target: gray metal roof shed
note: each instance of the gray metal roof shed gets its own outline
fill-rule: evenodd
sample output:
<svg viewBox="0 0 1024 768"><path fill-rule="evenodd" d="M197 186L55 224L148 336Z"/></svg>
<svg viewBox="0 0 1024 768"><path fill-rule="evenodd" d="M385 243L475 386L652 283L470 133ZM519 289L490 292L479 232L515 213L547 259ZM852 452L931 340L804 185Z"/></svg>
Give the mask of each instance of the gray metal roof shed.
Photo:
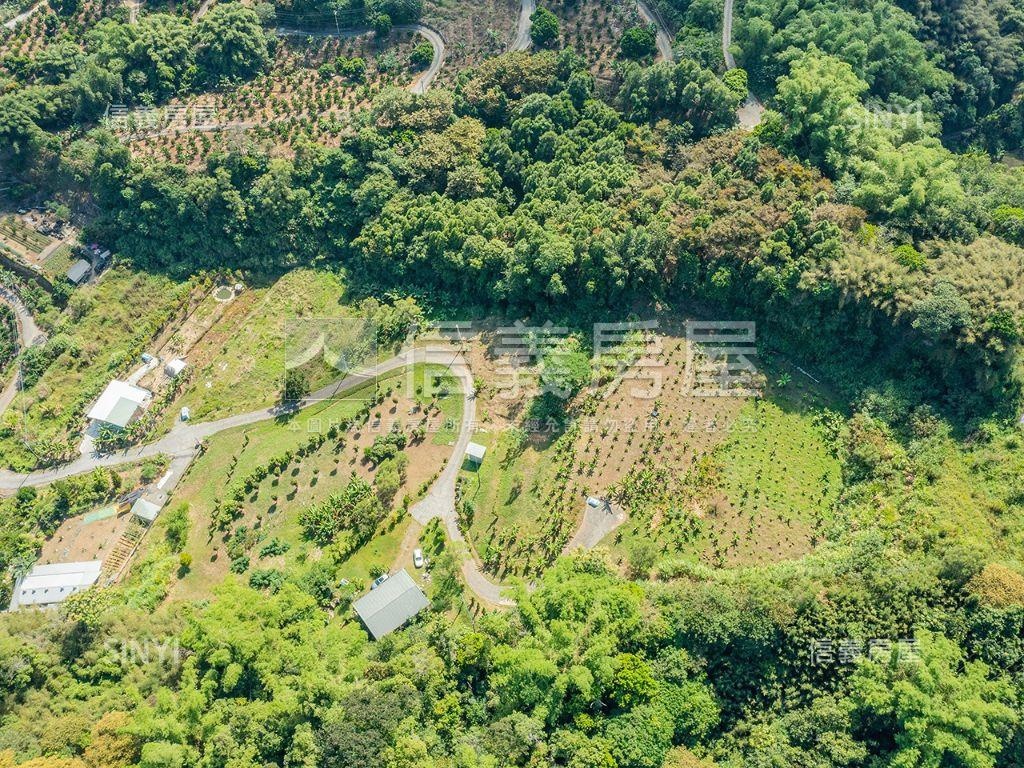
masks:
<svg viewBox="0 0 1024 768"><path fill-rule="evenodd" d="M429 605L428 599L406 570L402 569L352 605L373 637L379 639L401 627Z"/></svg>
<svg viewBox="0 0 1024 768"><path fill-rule="evenodd" d="M68 270L66 274L68 280L77 285L82 283L90 274L92 270L91 263L83 259L78 259Z"/></svg>

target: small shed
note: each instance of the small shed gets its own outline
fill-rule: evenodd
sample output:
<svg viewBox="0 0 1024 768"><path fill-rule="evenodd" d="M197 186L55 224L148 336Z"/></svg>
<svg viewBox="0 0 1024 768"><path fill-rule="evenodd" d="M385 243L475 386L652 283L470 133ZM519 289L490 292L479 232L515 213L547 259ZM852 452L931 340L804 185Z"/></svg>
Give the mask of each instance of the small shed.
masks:
<svg viewBox="0 0 1024 768"><path fill-rule="evenodd" d="M486 447L471 441L467 446L466 451L466 456L472 463L481 464L486 453Z"/></svg>
<svg viewBox="0 0 1024 768"><path fill-rule="evenodd" d="M176 358L169 361L165 366L164 370L166 375L171 378L175 378L183 372L187 368L187 364L185 360L178 358Z"/></svg>
<svg viewBox="0 0 1024 768"><path fill-rule="evenodd" d="M352 605L354 609L374 639L380 639L406 624L429 605L428 599L406 570L402 569Z"/></svg>
<svg viewBox="0 0 1024 768"><path fill-rule="evenodd" d="M132 514L147 523L151 523L155 521L162 507L163 506L144 497L140 497L133 505L131 509Z"/></svg>
<svg viewBox="0 0 1024 768"><path fill-rule="evenodd" d="M83 259L79 259L66 271L66 278L75 285L80 285L88 279L92 272L92 267L89 261Z"/></svg>

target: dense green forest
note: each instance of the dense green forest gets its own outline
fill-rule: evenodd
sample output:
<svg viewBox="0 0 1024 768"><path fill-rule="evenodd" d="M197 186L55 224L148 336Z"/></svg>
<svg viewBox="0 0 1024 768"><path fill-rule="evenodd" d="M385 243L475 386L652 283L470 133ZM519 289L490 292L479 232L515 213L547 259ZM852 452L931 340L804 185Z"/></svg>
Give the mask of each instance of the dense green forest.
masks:
<svg viewBox="0 0 1024 768"><path fill-rule="evenodd" d="M444 312L469 304L502 311L565 315L568 296L576 311L602 316L629 302L709 301L746 309L780 325L810 359L825 363L841 341L845 361L880 361L904 370L908 358L925 371L913 384L958 412L1012 402L1016 390L1022 296L1024 192L1017 173L980 155L955 155L927 130L874 124L863 102L866 83L845 63L814 49L796 61L778 84L777 106L756 136L703 139L731 126L739 99L714 73L693 62L625 67L620 85L606 100L595 98L593 81L573 53L514 54L487 62L451 92L437 91L420 98L394 90L379 97L339 149L300 145L294 160L239 154L213 157L204 172L134 161L121 145L101 132L70 145L64 165L68 173L92 182L103 212L91 230L144 267L180 274L225 264L271 272L319 260L341 262L363 292L398 288L418 292ZM801 155L820 170L790 162L785 156Z"/></svg>
<svg viewBox="0 0 1024 768"><path fill-rule="evenodd" d="M207 600L167 600L189 536L187 510L164 513L150 534L153 551L120 586L76 594L57 611L8 613L0 623L0 767L59 768L542 768L1013 768L1024 765L1024 359L1024 171L1014 159L1024 146L1024 10L1011 0L738 0L732 49L766 110L756 130L741 129L736 111L749 95L722 60L720 0L661 0L656 5L672 29L678 61L653 61L650 40L625 39L612 78L594 78L589 61L572 49L509 53L488 58L422 95L386 88L354 111L334 147L300 139L283 152L244 144L187 166L136 153L99 121L111 102L143 107L237 86L268 70L278 44L271 26L335 12L384 33L425 13L415 0L336 4L297 0L253 8L220 2L195 22L167 7L130 23L116 15L62 35L33 53L0 56L0 163L20 184L16 194L59 199L76 208L86 240L103 242L130 268L180 278L224 269L265 281L307 265L340 271L355 297L414 297L431 318L534 318L572 326L648 313L755 318L763 352L787 356L821 376L836 407L817 414L841 483L811 555L756 566L720 568L657 551L623 573L598 550L562 558L503 611L468 602L454 558L438 552L430 610L405 629L372 643L348 611L353 589L338 581L339 537L364 545L387 514L369 482L352 480L331 502L304 510L301 528L326 548L320 560L225 579ZM123 479L106 470L0 499L0 565L21 574L62 520L116 496ZM23 358L34 381L68 351L59 335ZM0 304L0 373L13 355L12 315Z"/></svg>

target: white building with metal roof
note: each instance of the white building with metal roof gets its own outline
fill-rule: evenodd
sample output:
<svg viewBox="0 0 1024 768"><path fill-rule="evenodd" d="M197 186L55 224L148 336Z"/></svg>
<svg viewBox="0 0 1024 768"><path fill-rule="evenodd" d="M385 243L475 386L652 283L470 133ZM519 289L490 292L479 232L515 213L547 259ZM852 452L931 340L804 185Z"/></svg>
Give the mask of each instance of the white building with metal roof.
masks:
<svg viewBox="0 0 1024 768"><path fill-rule="evenodd" d="M151 398L151 393L147 390L119 380L112 380L87 414L89 420L109 425L119 429L123 429L137 418Z"/></svg>
<svg viewBox="0 0 1024 768"><path fill-rule="evenodd" d="M59 604L72 595L89 588L98 580L102 566L102 560L93 561L37 565L15 585L10 607L12 611L25 606L45 606Z"/></svg>
<svg viewBox="0 0 1024 768"><path fill-rule="evenodd" d="M402 569L352 605L374 639L379 639L401 627L430 605L428 599L406 570Z"/></svg>
<svg viewBox="0 0 1024 768"><path fill-rule="evenodd" d="M467 459L476 464L481 464L486 454L486 447L475 442L471 442L467 444L466 453Z"/></svg>
<svg viewBox="0 0 1024 768"><path fill-rule="evenodd" d="M180 358L174 358L166 364L164 369L165 375L171 378L175 378L181 374L187 367L187 362Z"/></svg>

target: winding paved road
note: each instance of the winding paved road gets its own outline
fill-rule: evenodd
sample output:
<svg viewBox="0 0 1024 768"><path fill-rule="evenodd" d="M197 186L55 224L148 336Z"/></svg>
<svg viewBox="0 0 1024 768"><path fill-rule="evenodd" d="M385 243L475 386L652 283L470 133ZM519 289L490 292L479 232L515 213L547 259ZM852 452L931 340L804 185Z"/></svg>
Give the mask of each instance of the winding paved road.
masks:
<svg viewBox="0 0 1024 768"><path fill-rule="evenodd" d="M433 29L420 24L395 27L399 31L405 30L416 32L432 44L434 54L430 66L414 81L409 89L415 94L424 94L439 74L443 65L446 49L444 40L440 33Z"/></svg>
<svg viewBox="0 0 1024 768"><path fill-rule="evenodd" d="M536 0L521 0L520 11L518 19L518 23L515 36L509 48L510 52L526 51L531 47L532 41L530 33L531 27L531 18L536 9Z"/></svg>
<svg viewBox="0 0 1024 768"><path fill-rule="evenodd" d="M638 11L646 23L654 25L656 30L656 44L660 60L674 62L674 52L672 48L672 39L661 19L660 13L644 0L637 0Z"/></svg>
<svg viewBox="0 0 1024 768"><path fill-rule="evenodd" d="M448 347L426 347L405 351L375 366L348 376L315 392L293 407L275 406L204 423L180 423L167 435L153 443L113 453L86 455L60 467L22 474L0 469L0 495L13 493L22 486L42 486L64 478L82 474L99 467L111 467L161 455L171 457L170 470L158 488L168 497L198 454L202 441L224 431L292 414L354 389L400 368L419 363L444 365L457 380L465 401L458 435L452 454L437 480L423 499L413 505L409 513L421 526L440 518L454 550L461 561L461 572L468 587L482 601L492 606L509 607L516 603L507 595L508 589L491 581L481 570L459 527L455 505L457 480L476 421L476 403L473 376L462 354ZM592 510L588 508L580 528L565 551L580 547L591 548L626 518L620 510Z"/></svg>
<svg viewBox="0 0 1024 768"><path fill-rule="evenodd" d="M749 130L760 124L764 110L764 106L752 93L748 93L747 98L737 111L737 115L740 125ZM723 16L723 27L722 46L723 54L727 69L733 69L737 66L733 55L730 50L734 15L733 10L734 0L725 0Z"/></svg>

